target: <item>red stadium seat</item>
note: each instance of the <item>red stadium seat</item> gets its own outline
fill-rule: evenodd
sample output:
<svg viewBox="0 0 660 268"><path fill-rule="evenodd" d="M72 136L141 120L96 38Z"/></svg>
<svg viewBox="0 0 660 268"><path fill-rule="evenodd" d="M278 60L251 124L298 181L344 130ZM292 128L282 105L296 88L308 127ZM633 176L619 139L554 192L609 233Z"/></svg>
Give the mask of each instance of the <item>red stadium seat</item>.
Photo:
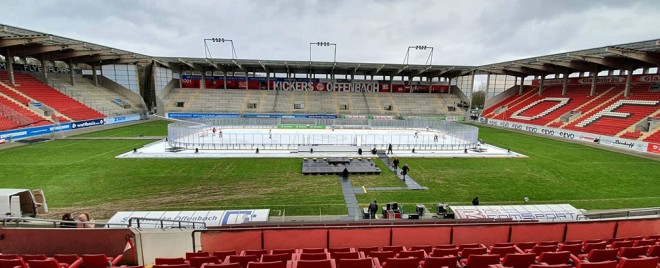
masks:
<svg viewBox="0 0 660 268"><path fill-rule="evenodd" d="M446 249L438 248L434 248L431 254L431 255L435 257L452 256L458 256L459 251L458 248Z"/></svg>
<svg viewBox="0 0 660 268"><path fill-rule="evenodd" d="M459 264L455 256L450 256L436 257L428 256L423 263L423 267L426 268L440 268L444 267L451 268L455 268L459 266Z"/></svg>
<svg viewBox="0 0 660 268"><path fill-rule="evenodd" d="M335 260L336 264L336 268L376 268L380 267L380 265L374 262L372 258L365 258L361 259L339 259Z"/></svg>
<svg viewBox="0 0 660 268"><path fill-rule="evenodd" d="M619 251L618 249L593 249L587 254L581 254L577 256L579 260L586 260L590 262L600 262L604 261L617 260L617 256Z"/></svg>
<svg viewBox="0 0 660 268"><path fill-rule="evenodd" d="M327 252L331 253L340 252L353 252L353 249L348 247L345 247L341 248L328 248Z"/></svg>
<svg viewBox="0 0 660 268"><path fill-rule="evenodd" d="M519 243L515 243L515 246L524 251L530 250L533 249L534 246L536 246L536 243L534 242L517 242Z"/></svg>
<svg viewBox="0 0 660 268"><path fill-rule="evenodd" d="M544 252L537 258L537 262L541 263L545 263L551 265L558 264L562 264L569 263L571 254L569 251L561 251L557 252Z"/></svg>
<svg viewBox="0 0 660 268"><path fill-rule="evenodd" d="M274 261L270 262L249 262L247 268L287 268L287 262L283 261Z"/></svg>
<svg viewBox="0 0 660 268"><path fill-rule="evenodd" d="M155 258L155 264L157 265L161 265L180 264L187 264L186 260L183 258L164 258L159 257Z"/></svg>
<svg viewBox="0 0 660 268"><path fill-rule="evenodd" d="M267 254L268 254L268 250L246 250L242 252L242 255L253 255L258 257L256 258L260 258L262 255Z"/></svg>
<svg viewBox="0 0 660 268"><path fill-rule="evenodd" d="M499 255L487 254L472 254L466 259L461 259L460 262L466 268L488 268L489 265L499 264L500 262L500 257Z"/></svg>
<svg viewBox="0 0 660 268"><path fill-rule="evenodd" d="M114 258L108 257L104 254L83 254L82 256L84 268L99 268L112 267L117 265L122 259L124 255L119 255Z"/></svg>
<svg viewBox="0 0 660 268"><path fill-rule="evenodd" d="M207 252L186 252L185 255L185 259L188 260L192 257L206 257L211 255Z"/></svg>
<svg viewBox="0 0 660 268"><path fill-rule="evenodd" d="M382 251L391 251L395 253L398 253L404 250L405 250L403 246L383 246L381 250Z"/></svg>
<svg viewBox="0 0 660 268"><path fill-rule="evenodd" d="M216 257L220 260L222 261L223 260L228 256L231 255L237 255L236 250L227 250L225 251L213 251L211 255Z"/></svg>
<svg viewBox="0 0 660 268"><path fill-rule="evenodd" d="M483 255L487 254L487 248L483 247L479 247L477 248L464 248L459 254L459 258L464 259L468 258L469 256L474 254L477 255Z"/></svg>
<svg viewBox="0 0 660 268"><path fill-rule="evenodd" d="M580 254L583 246L581 245L583 244L563 244L559 247L558 251L567 251L576 256Z"/></svg>
<svg viewBox="0 0 660 268"><path fill-rule="evenodd" d="M458 246L459 251L462 251L463 249L470 248L479 248L483 247L483 245L476 243L469 243L467 244L462 244Z"/></svg>
<svg viewBox="0 0 660 268"><path fill-rule="evenodd" d="M293 257L291 253L281 253L279 254L265 254L261 256L261 262L284 261L285 262L293 259Z"/></svg>
<svg viewBox="0 0 660 268"><path fill-rule="evenodd" d="M390 258L386 259L386 262L384 262L382 267L385 268L418 268L420 264L419 260L416 258L411 257L409 258Z"/></svg>
<svg viewBox="0 0 660 268"><path fill-rule="evenodd" d="M609 248L618 248L627 247L631 247L634 245L634 241L614 241L610 246Z"/></svg>
<svg viewBox="0 0 660 268"><path fill-rule="evenodd" d="M26 264L20 259L0 259L0 268L13 268L18 267L27 268L27 264Z"/></svg>
<svg viewBox="0 0 660 268"><path fill-rule="evenodd" d="M189 268L191 267L187 264L167 264L163 265L153 265L152 268Z"/></svg>
<svg viewBox="0 0 660 268"><path fill-rule="evenodd" d="M411 245L410 251L423 250L428 254L430 254L432 252L433 248L433 246L429 245L413 245L412 247Z"/></svg>
<svg viewBox="0 0 660 268"><path fill-rule="evenodd" d="M616 268L617 266L617 261L605 261L601 262L578 262L575 268Z"/></svg>
<svg viewBox="0 0 660 268"><path fill-rule="evenodd" d="M49 258L44 254L24 254L20 256L22 258L24 262L27 262L31 260L45 260Z"/></svg>
<svg viewBox="0 0 660 268"><path fill-rule="evenodd" d="M536 245L538 246L534 246L531 250L525 252L531 252L536 254L537 256L544 252L555 252L557 248L557 246L553 245Z"/></svg>
<svg viewBox="0 0 660 268"><path fill-rule="evenodd" d="M247 264L250 262L258 262L259 258L255 255L231 255L226 257L225 261L222 263L236 263L240 264L242 268L247 268Z"/></svg>
<svg viewBox="0 0 660 268"><path fill-rule="evenodd" d="M208 263L214 264L216 263L220 263L219 259L217 257L213 256L207 256L203 257L193 257L189 258L189 264L191 268L201 268L202 265Z"/></svg>
<svg viewBox="0 0 660 268"><path fill-rule="evenodd" d="M378 247L360 247L356 249L358 250L356 251L361 252L365 254L365 256L369 256L369 253L372 252L376 251L380 251Z"/></svg>
<svg viewBox="0 0 660 268"><path fill-rule="evenodd" d="M326 253L326 252L325 248L303 248L302 251L302 253Z"/></svg>
<svg viewBox="0 0 660 268"><path fill-rule="evenodd" d="M641 256L645 256L647 254L649 247L647 246L643 246L641 247L623 247L619 249L618 257L621 258L621 257L630 258L637 258Z"/></svg>
<svg viewBox="0 0 660 268"><path fill-rule="evenodd" d="M74 262L73 266L68 265L64 264L60 264L56 259L51 258L43 260L35 259L27 261L28 264L30 268L77 268L80 264L80 262Z"/></svg>
<svg viewBox="0 0 660 268"><path fill-rule="evenodd" d="M329 253L302 253L298 256L298 260L321 260L330 259Z"/></svg>
<svg viewBox="0 0 660 268"><path fill-rule="evenodd" d="M357 259L361 258L361 256L360 252L332 252L334 253L330 253L332 259L338 260L343 259Z"/></svg>
<svg viewBox="0 0 660 268"><path fill-rule="evenodd" d="M532 264L536 261L536 255L533 253L524 253L520 254L507 254L501 261L501 265L502 267L525 268Z"/></svg>
<svg viewBox="0 0 660 268"><path fill-rule="evenodd" d="M394 258L396 255L396 253L391 251L378 251L376 252L370 252L368 256L366 257L370 257L377 258L382 261L383 260L390 258Z"/></svg>
<svg viewBox="0 0 660 268"><path fill-rule="evenodd" d="M328 259L326 260L302 260L294 261L293 268L334 268L333 261L333 260Z"/></svg>
<svg viewBox="0 0 660 268"><path fill-rule="evenodd" d="M657 257L653 257L637 258L631 259L623 257L624 258L621 258L617 267L618 268L655 268L657 267L659 258Z"/></svg>
<svg viewBox="0 0 660 268"><path fill-rule="evenodd" d="M54 254L53 257L55 259L61 264L67 264L70 266L76 266L76 267L81 265L83 260L76 254Z"/></svg>
<svg viewBox="0 0 660 268"><path fill-rule="evenodd" d="M573 267L569 264L558 264L554 265L542 264L533 264L528 267L530 268L570 268Z"/></svg>
<svg viewBox="0 0 660 268"><path fill-rule="evenodd" d="M504 257L508 254L511 254L518 253L518 250L513 246L507 246L503 247L494 247L490 248L489 252L487 253L492 254L496 254L503 258Z"/></svg>
<svg viewBox="0 0 660 268"><path fill-rule="evenodd" d="M602 242L587 243L583 245L582 252L584 253L588 253L592 251L590 250L597 249L606 249L607 247L607 243L604 241L600 241Z"/></svg>
<svg viewBox="0 0 660 268"><path fill-rule="evenodd" d="M651 247L650 247L647 253L648 256L651 257L660 257L660 245L656 245Z"/></svg>
<svg viewBox="0 0 660 268"><path fill-rule="evenodd" d="M402 251L397 254L397 258L404 258L413 257L418 259L419 260L424 260L426 257L426 253L425 251L420 249L421 250L409 251Z"/></svg>

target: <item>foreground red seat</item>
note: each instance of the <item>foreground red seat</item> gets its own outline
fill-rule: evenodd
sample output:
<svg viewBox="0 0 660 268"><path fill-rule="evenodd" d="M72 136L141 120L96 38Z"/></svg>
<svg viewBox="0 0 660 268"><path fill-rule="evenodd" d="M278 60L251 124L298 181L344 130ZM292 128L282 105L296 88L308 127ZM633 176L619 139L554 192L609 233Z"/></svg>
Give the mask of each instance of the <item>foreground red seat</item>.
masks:
<svg viewBox="0 0 660 268"><path fill-rule="evenodd" d="M391 251L378 251L376 252L370 252L368 256L369 257L378 258L381 262L389 258L394 258L396 255L397 254Z"/></svg>
<svg viewBox="0 0 660 268"><path fill-rule="evenodd" d="M217 257L213 256L207 256L203 257L191 257L189 260L189 264L191 268L201 268L202 265L208 263L218 263L220 262Z"/></svg>
<svg viewBox="0 0 660 268"><path fill-rule="evenodd" d="M378 264L378 262L371 258L364 258L360 259L343 259L335 260L335 262L336 268L380 268L380 264Z"/></svg>
<svg viewBox="0 0 660 268"><path fill-rule="evenodd" d="M53 257L55 259L61 264L66 264L70 266L74 265L78 266L82 264L82 258L81 258L76 254L54 254Z"/></svg>
<svg viewBox="0 0 660 268"><path fill-rule="evenodd" d="M493 246L495 247L490 248L489 252L487 253L492 254L500 255L500 257L504 257L508 254L513 254L518 253L518 250L513 246L497 247Z"/></svg>
<svg viewBox="0 0 660 268"><path fill-rule="evenodd" d="M164 265L181 264L185 264L187 263L185 259L183 258L162 258L158 257L156 258L155 259L155 264L158 265Z"/></svg>
<svg viewBox="0 0 660 268"><path fill-rule="evenodd" d="M433 248L431 245L414 245L408 250L413 251L419 250L423 250L428 254L430 254L432 252Z"/></svg>
<svg viewBox="0 0 660 268"><path fill-rule="evenodd" d="M280 254L265 254L261 256L261 262L284 261L285 262L292 260L292 258L293 258L291 253L282 253Z"/></svg>
<svg viewBox="0 0 660 268"><path fill-rule="evenodd" d="M303 248L302 251L302 253L326 253L326 252L325 248Z"/></svg>
<svg viewBox="0 0 660 268"><path fill-rule="evenodd" d="M327 250L329 253L344 252L353 252L353 249L348 247L345 247L341 248L330 248Z"/></svg>
<svg viewBox="0 0 660 268"><path fill-rule="evenodd" d="M655 268L657 267L659 258L657 257L651 257L639 258L631 259L623 257L624 258L621 258L617 267L618 268Z"/></svg>
<svg viewBox="0 0 660 268"><path fill-rule="evenodd" d="M619 258L623 257L628 258L636 258L647 255L648 250L649 246L642 246L640 247L623 247L619 249L618 256Z"/></svg>
<svg viewBox="0 0 660 268"><path fill-rule="evenodd" d="M52 258L48 259L42 260L30 260L29 259L28 264L30 268L78 268L81 262L74 263L73 266L66 264L62 264L60 263L56 260Z"/></svg>
<svg viewBox="0 0 660 268"><path fill-rule="evenodd" d="M383 263L382 267L385 268L418 268L420 264L419 260L416 258L411 257L409 258L389 258Z"/></svg>
<svg viewBox="0 0 660 268"><path fill-rule="evenodd" d="M330 257L328 253L301 253L298 257L299 260L321 260L330 259Z"/></svg>
<svg viewBox="0 0 660 268"><path fill-rule="evenodd" d="M435 257L452 256L458 256L459 251L458 248L434 248L431 254L431 255Z"/></svg>
<svg viewBox="0 0 660 268"><path fill-rule="evenodd" d="M506 267L521 268L527 268L536 261L536 255L532 253L523 253L521 254L508 254L501 260L501 264L489 265L489 267L498 268Z"/></svg>
<svg viewBox="0 0 660 268"><path fill-rule="evenodd" d="M214 256L218 258L219 260L223 260L227 257L225 256L233 255L237 255L236 251L234 250L229 250L225 251L214 251L212 254L212 256Z"/></svg>
<svg viewBox="0 0 660 268"><path fill-rule="evenodd" d="M514 245L523 251L531 250L537 244L534 242L519 242L514 244Z"/></svg>
<svg viewBox="0 0 660 268"><path fill-rule="evenodd" d="M225 261L222 263L236 263L240 264L241 267L246 268L247 268L247 264L250 262L258 262L259 258L255 255L231 255L226 257Z"/></svg>
<svg viewBox="0 0 660 268"><path fill-rule="evenodd" d="M601 242L589 243L584 244L582 251L584 253L588 253L595 249L606 249L607 247L607 246L606 242L602 241Z"/></svg>
<svg viewBox="0 0 660 268"><path fill-rule="evenodd" d="M562 251L558 252L544 252L538 257L537 262L541 263L545 263L551 265L560 264L564 264L569 263L571 253L567 251Z"/></svg>
<svg viewBox="0 0 660 268"><path fill-rule="evenodd" d="M401 252L397 254L397 258L404 258L413 257L418 259L419 260L423 260L426 258L426 254L425 251L420 249L421 250L409 251L401 251Z"/></svg>
<svg viewBox="0 0 660 268"><path fill-rule="evenodd" d="M456 258L456 256L450 256L436 257L430 256L425 259L426 260L422 263L424 268L443 268L441 267L455 268L459 266L459 264Z"/></svg>
<svg viewBox="0 0 660 268"><path fill-rule="evenodd" d="M0 259L0 268L13 268L18 267L27 268L27 264L26 264L20 259Z"/></svg>
<svg viewBox="0 0 660 268"><path fill-rule="evenodd" d="M601 262L578 262L575 268L616 268L617 266L617 261L605 261Z"/></svg>
<svg viewBox="0 0 660 268"><path fill-rule="evenodd" d="M334 268L334 265L333 260L328 259L326 260L302 260L294 261L293 266L293 268Z"/></svg>
<svg viewBox="0 0 660 268"><path fill-rule="evenodd" d="M628 247L632 247L634 243L634 241L613 241L610 246L609 248L617 248Z"/></svg>
<svg viewBox="0 0 660 268"><path fill-rule="evenodd" d="M248 263L247 268L287 268L287 262L278 261L274 261L272 262L250 262Z"/></svg>
<svg viewBox="0 0 660 268"><path fill-rule="evenodd" d="M582 244L563 244L559 247L558 251L567 251L576 256L580 254L582 249Z"/></svg>
<svg viewBox="0 0 660 268"><path fill-rule="evenodd" d="M381 250L382 251L391 251L397 254L402 251L403 251L406 249L402 246L383 246Z"/></svg>
<svg viewBox="0 0 660 268"><path fill-rule="evenodd" d="M606 261L617 260L617 256L619 251L618 249L594 249L589 252L589 254L582 254L576 257L581 261L586 260L590 262L599 262Z"/></svg>
<svg viewBox="0 0 660 268"><path fill-rule="evenodd" d="M542 264L533 264L528 267L530 268L571 268L573 267L569 264L558 264L554 265Z"/></svg>
<svg viewBox="0 0 660 268"><path fill-rule="evenodd" d="M660 257L660 245L657 245L650 247L648 252L647 253L648 256L651 257Z"/></svg>
<svg viewBox="0 0 660 268"><path fill-rule="evenodd" d="M24 262L27 262L31 260L45 260L49 258L44 254L24 254L20 256L22 258Z"/></svg>
<svg viewBox="0 0 660 268"><path fill-rule="evenodd" d="M466 248L461 251L458 255L459 255L459 258L464 259L469 258L470 255L482 255L487 254L487 248L483 247L479 247L477 248Z"/></svg>
<svg viewBox="0 0 660 268"><path fill-rule="evenodd" d="M557 248L557 246L553 245L536 245L538 246L534 246L531 250L524 252L531 252L536 254L537 256L544 252L555 252Z"/></svg>
<svg viewBox="0 0 660 268"><path fill-rule="evenodd" d="M153 265L152 268L190 268L189 264L185 263L187 264L171 264L157 265Z"/></svg>
<svg viewBox="0 0 660 268"><path fill-rule="evenodd" d="M254 255L258 257L256 258L260 258L262 255L267 254L268 254L268 251L266 250L247 250L243 251L242 255Z"/></svg>
<svg viewBox="0 0 660 268"><path fill-rule="evenodd" d="M334 252L330 254L332 259L335 259L335 261L342 259L357 259L361 258L361 256L359 252Z"/></svg>
<svg viewBox="0 0 660 268"><path fill-rule="evenodd" d="M185 259L188 260L192 257L206 257L211 255L207 252L204 252L200 251L201 252L186 252L185 255Z"/></svg>
<svg viewBox="0 0 660 268"><path fill-rule="evenodd" d="M86 268L103 268L115 266L119 263L123 257L121 254L114 258L106 256L105 254L82 254L83 266Z"/></svg>
<svg viewBox="0 0 660 268"><path fill-rule="evenodd" d="M472 254L466 259L461 259L460 264L467 268L486 268L490 265L498 264L500 263L500 259L499 255L489 254Z"/></svg>

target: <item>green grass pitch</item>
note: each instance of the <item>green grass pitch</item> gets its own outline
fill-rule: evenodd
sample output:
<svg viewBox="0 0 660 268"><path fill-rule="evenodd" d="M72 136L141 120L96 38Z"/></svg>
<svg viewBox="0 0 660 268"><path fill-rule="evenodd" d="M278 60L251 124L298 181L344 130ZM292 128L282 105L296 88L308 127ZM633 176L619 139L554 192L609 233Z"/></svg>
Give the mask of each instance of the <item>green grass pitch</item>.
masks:
<svg viewBox="0 0 660 268"><path fill-rule="evenodd" d="M108 218L118 210L207 210L269 208L272 215L346 215L346 210L337 176L305 176L301 174L302 161L296 158L288 159L114 159L115 156L152 142L143 140L102 140L59 140L28 145L0 151L0 188L13 188L44 189L52 217L57 218L64 212L91 212L98 218ZM569 203L578 208L591 209L606 209L660 206L660 165L659 161L503 130L480 126L480 138L489 143L528 155L529 158L505 159L401 159L401 163L410 165L410 174L422 185L429 187L429 191L368 192L357 197L363 207L376 198L380 203L397 201L408 211L419 203L432 207L437 201L456 205L469 203L474 196L478 196L484 205L507 204L521 204L524 197L529 197L532 204ZM167 121L153 121L145 123L81 135L87 137L110 137L165 136ZM404 186L390 171L379 175L351 176L354 187Z"/></svg>

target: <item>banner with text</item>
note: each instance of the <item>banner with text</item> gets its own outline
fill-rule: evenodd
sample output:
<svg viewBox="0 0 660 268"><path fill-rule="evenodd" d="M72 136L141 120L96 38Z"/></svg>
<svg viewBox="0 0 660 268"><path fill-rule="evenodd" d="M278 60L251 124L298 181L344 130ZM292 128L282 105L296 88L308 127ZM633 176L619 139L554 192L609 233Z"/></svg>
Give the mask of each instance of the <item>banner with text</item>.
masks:
<svg viewBox="0 0 660 268"><path fill-rule="evenodd" d="M180 225L188 228L192 228L192 223L184 223L187 222L204 222L207 227L214 227L235 224L239 224L251 222L263 222L268 221L270 209L252 209L250 210L223 210L201 211L120 211L114 214L108 221L108 223L115 224L123 224L128 225L131 218L135 219L140 218L140 228L161 228L161 220L163 228L179 228ZM119 225L109 225L115 228L126 228ZM133 221L132 224L137 225L137 221Z"/></svg>
<svg viewBox="0 0 660 268"><path fill-rule="evenodd" d="M649 84L660 83L660 75L643 74L641 75L632 75L631 83L647 83ZM626 80L626 75L621 75L619 76L600 76L596 77L596 84L625 84ZM575 78L568 78L567 85L591 85L593 78L591 77L577 77ZM543 81L545 86L554 85L563 85L563 79L547 79ZM539 79L532 80L532 85L537 86L541 83Z"/></svg>

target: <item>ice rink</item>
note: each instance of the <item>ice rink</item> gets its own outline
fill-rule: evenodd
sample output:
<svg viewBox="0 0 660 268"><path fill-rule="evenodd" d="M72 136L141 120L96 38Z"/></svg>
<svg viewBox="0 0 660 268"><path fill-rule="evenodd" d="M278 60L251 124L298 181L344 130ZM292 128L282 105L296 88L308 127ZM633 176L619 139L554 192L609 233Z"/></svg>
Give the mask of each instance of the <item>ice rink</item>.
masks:
<svg viewBox="0 0 660 268"><path fill-rule="evenodd" d="M178 139L166 141L162 140L149 144L142 148L116 156L120 158L266 158L297 157L301 158L318 157L378 157L369 151L373 148L386 152L388 144L392 144L394 157L404 157L452 158L457 157L526 157L526 156L487 144L474 145L465 139L439 131L432 130L398 129L343 129L339 128L315 129L241 128L226 128L215 127L215 134L212 127L201 127L183 135L178 135ZM363 148L363 155L358 155L357 148ZM313 153L308 149L314 149Z"/></svg>

